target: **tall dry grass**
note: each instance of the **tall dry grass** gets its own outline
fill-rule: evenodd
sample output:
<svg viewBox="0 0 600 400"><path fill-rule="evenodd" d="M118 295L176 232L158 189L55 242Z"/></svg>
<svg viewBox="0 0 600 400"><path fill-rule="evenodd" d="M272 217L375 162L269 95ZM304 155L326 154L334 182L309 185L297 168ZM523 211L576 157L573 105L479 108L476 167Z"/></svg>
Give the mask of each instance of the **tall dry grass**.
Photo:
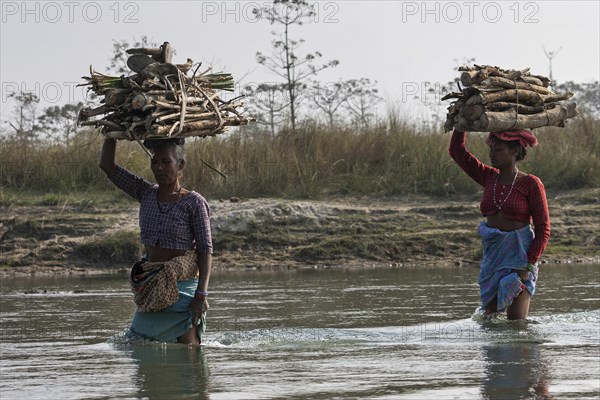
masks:
<svg viewBox="0 0 600 400"><path fill-rule="evenodd" d="M184 172L184 185L211 197L258 197L275 196L310 198L328 195L394 195L414 193L443 196L447 191L472 194L479 189L454 163L447 154L450 135L432 128L419 128L392 115L367 130L346 126L331 128L308 122L304 123L296 133L283 132L275 137L256 127L244 127L223 137L188 140L186 147L187 162ZM68 149L61 146L26 145L4 137L0 143L0 190L64 193L71 192L112 190L112 185L97 166L102 140L98 135L88 132L79 134ZM545 128L536 130L541 145L531 150L521 165L521 169L540 177L549 191L600 186L600 121L582 115L565 128ZM132 171L152 180L148 158L137 143L118 142L118 161ZM473 133L468 135L468 148L483 161L488 161L485 135ZM226 180L206 166L204 161L227 175Z"/></svg>

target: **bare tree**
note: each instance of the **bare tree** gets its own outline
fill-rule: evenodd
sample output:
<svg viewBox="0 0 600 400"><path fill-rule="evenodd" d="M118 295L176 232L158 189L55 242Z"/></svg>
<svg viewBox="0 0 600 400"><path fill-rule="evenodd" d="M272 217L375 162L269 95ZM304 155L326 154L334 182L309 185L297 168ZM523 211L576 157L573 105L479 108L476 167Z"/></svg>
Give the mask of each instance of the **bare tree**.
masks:
<svg viewBox="0 0 600 400"><path fill-rule="evenodd" d="M274 0L272 4L255 9L254 13L261 18L266 19L273 25L277 24L283 27L283 32L271 32L277 38L273 40L271 53L266 55L258 51L256 55L257 62L270 70L283 79L285 83L283 87L287 93L289 105L289 111L292 131L296 131L297 111L300 100L300 91L307 86L303 83L309 78L325 68L333 67L339 64L336 59L322 64L317 64L317 60L323 56L318 50L312 53L300 54L300 48L305 41L302 39L296 40L291 37L291 30L294 25L301 25L311 19L315 14L314 7L310 4L303 0Z"/></svg>
<svg viewBox="0 0 600 400"><path fill-rule="evenodd" d="M348 99L351 94L348 89L350 88L345 82L341 80L337 82L332 82L324 84L317 81L313 81L310 86L310 96L317 108L325 114L329 127L333 127L339 111Z"/></svg>
<svg viewBox="0 0 600 400"><path fill-rule="evenodd" d="M69 146L72 135L76 133L78 127L77 122L79 111L83 108L84 104L80 102L76 104L66 104L62 106L52 106L45 109L43 114L39 118L41 128L47 135L50 139L60 143L64 140L65 146Z"/></svg>
<svg viewBox="0 0 600 400"><path fill-rule="evenodd" d="M383 99L378 95L377 82L366 78L362 78L358 79L355 79L345 82L346 89L348 92L347 98L344 103L346 108L353 116L355 120L365 128L368 128L371 120L375 115L374 111L379 102Z"/></svg>
<svg viewBox="0 0 600 400"><path fill-rule="evenodd" d="M249 104L250 111L257 120L257 123L268 126L272 136L276 135L276 127L284 121L286 117L285 112L290 104L285 100L283 95L282 84L262 83L256 87L248 86L245 87L246 96L250 99Z"/></svg>
<svg viewBox="0 0 600 400"><path fill-rule="evenodd" d="M12 121L7 121L10 126L14 131L15 137L19 140L26 142L35 141L38 137L38 133L40 129L37 118L37 107L40 101L39 97L35 93L21 91L12 93L8 96L14 98L16 104L14 110L14 116Z"/></svg>

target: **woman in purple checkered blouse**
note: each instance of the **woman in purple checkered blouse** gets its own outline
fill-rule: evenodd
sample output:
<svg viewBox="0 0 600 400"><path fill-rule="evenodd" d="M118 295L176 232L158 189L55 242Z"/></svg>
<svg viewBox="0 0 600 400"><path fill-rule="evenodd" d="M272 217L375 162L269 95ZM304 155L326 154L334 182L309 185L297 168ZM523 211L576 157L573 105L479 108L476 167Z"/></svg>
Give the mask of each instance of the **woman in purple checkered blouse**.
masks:
<svg viewBox="0 0 600 400"><path fill-rule="evenodd" d="M183 152L183 140L158 140L145 143L152 154L151 169L158 184L153 184L133 174L115 163L116 139L105 139L101 153L100 167L116 186L140 202L140 220L141 240L145 248L149 262L166 262L196 249L199 278L176 282L179 289L179 299L175 304L157 312L136 312L129 332L147 339L169 342L174 341L189 344L200 344L205 328L205 313L209 306L207 301L208 287L211 265L212 243L210 227L210 210L206 201L199 193L181 187L180 179L185 163Z"/></svg>

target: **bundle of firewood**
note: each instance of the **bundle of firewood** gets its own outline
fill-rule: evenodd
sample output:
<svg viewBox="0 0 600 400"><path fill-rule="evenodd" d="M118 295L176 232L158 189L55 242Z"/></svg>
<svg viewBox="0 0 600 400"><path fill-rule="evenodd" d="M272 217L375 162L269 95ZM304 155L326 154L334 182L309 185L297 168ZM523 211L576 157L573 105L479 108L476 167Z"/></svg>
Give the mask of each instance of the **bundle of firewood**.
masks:
<svg viewBox="0 0 600 400"><path fill-rule="evenodd" d="M530 74L529 68L522 70L505 70L497 67L476 65L472 67L462 67L458 70L462 72L460 79L463 88L459 87L460 91L447 94L441 100L455 99L448 108L447 119L444 127L447 132L454 128L460 131L477 131L494 132L507 130L532 129L544 126L564 126L567 119L577 116L576 104L572 102L565 102L574 95L570 93L559 94L552 91L549 87L551 82L547 77Z"/></svg>
<svg viewBox="0 0 600 400"><path fill-rule="evenodd" d="M93 71L90 66L90 77L83 77L87 82L82 84L101 97L102 105L96 108L84 108L79 115L79 124L86 126L102 127L101 132L108 138L135 140L170 138L196 136L200 137L211 136L224 132L228 126L248 125L254 119L243 116L241 110L243 103L237 98L227 101L222 100L215 91L216 89L233 91L233 77L227 73L210 73L210 67L202 72L198 71L200 65L192 71L193 61L189 58L185 64L172 64L172 47L166 42L158 49L145 48L127 49L129 56L127 64L134 74L128 76L112 77ZM97 116L103 116L98 119L90 119Z"/></svg>

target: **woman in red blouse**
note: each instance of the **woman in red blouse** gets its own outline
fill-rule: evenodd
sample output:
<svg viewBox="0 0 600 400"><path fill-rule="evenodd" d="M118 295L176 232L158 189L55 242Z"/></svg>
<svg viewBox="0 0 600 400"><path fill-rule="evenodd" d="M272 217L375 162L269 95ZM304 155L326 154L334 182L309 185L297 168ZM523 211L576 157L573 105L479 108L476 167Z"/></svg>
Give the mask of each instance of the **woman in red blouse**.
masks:
<svg viewBox="0 0 600 400"><path fill-rule="evenodd" d="M482 237L483 255L479 279L482 307L487 314L507 310L508 319L525 319L528 314L531 297L534 293L538 272L538 261L546 246L550 235L550 222L544 185L536 176L519 171L516 163L526 156L526 147L537 145L537 139L527 130L490 133L487 140L490 150L491 166L484 164L466 149L466 132L453 131L449 153L459 166L474 180L483 187L483 195L480 205L482 215L486 217L486 222L482 222L479 227L479 233Z"/></svg>

